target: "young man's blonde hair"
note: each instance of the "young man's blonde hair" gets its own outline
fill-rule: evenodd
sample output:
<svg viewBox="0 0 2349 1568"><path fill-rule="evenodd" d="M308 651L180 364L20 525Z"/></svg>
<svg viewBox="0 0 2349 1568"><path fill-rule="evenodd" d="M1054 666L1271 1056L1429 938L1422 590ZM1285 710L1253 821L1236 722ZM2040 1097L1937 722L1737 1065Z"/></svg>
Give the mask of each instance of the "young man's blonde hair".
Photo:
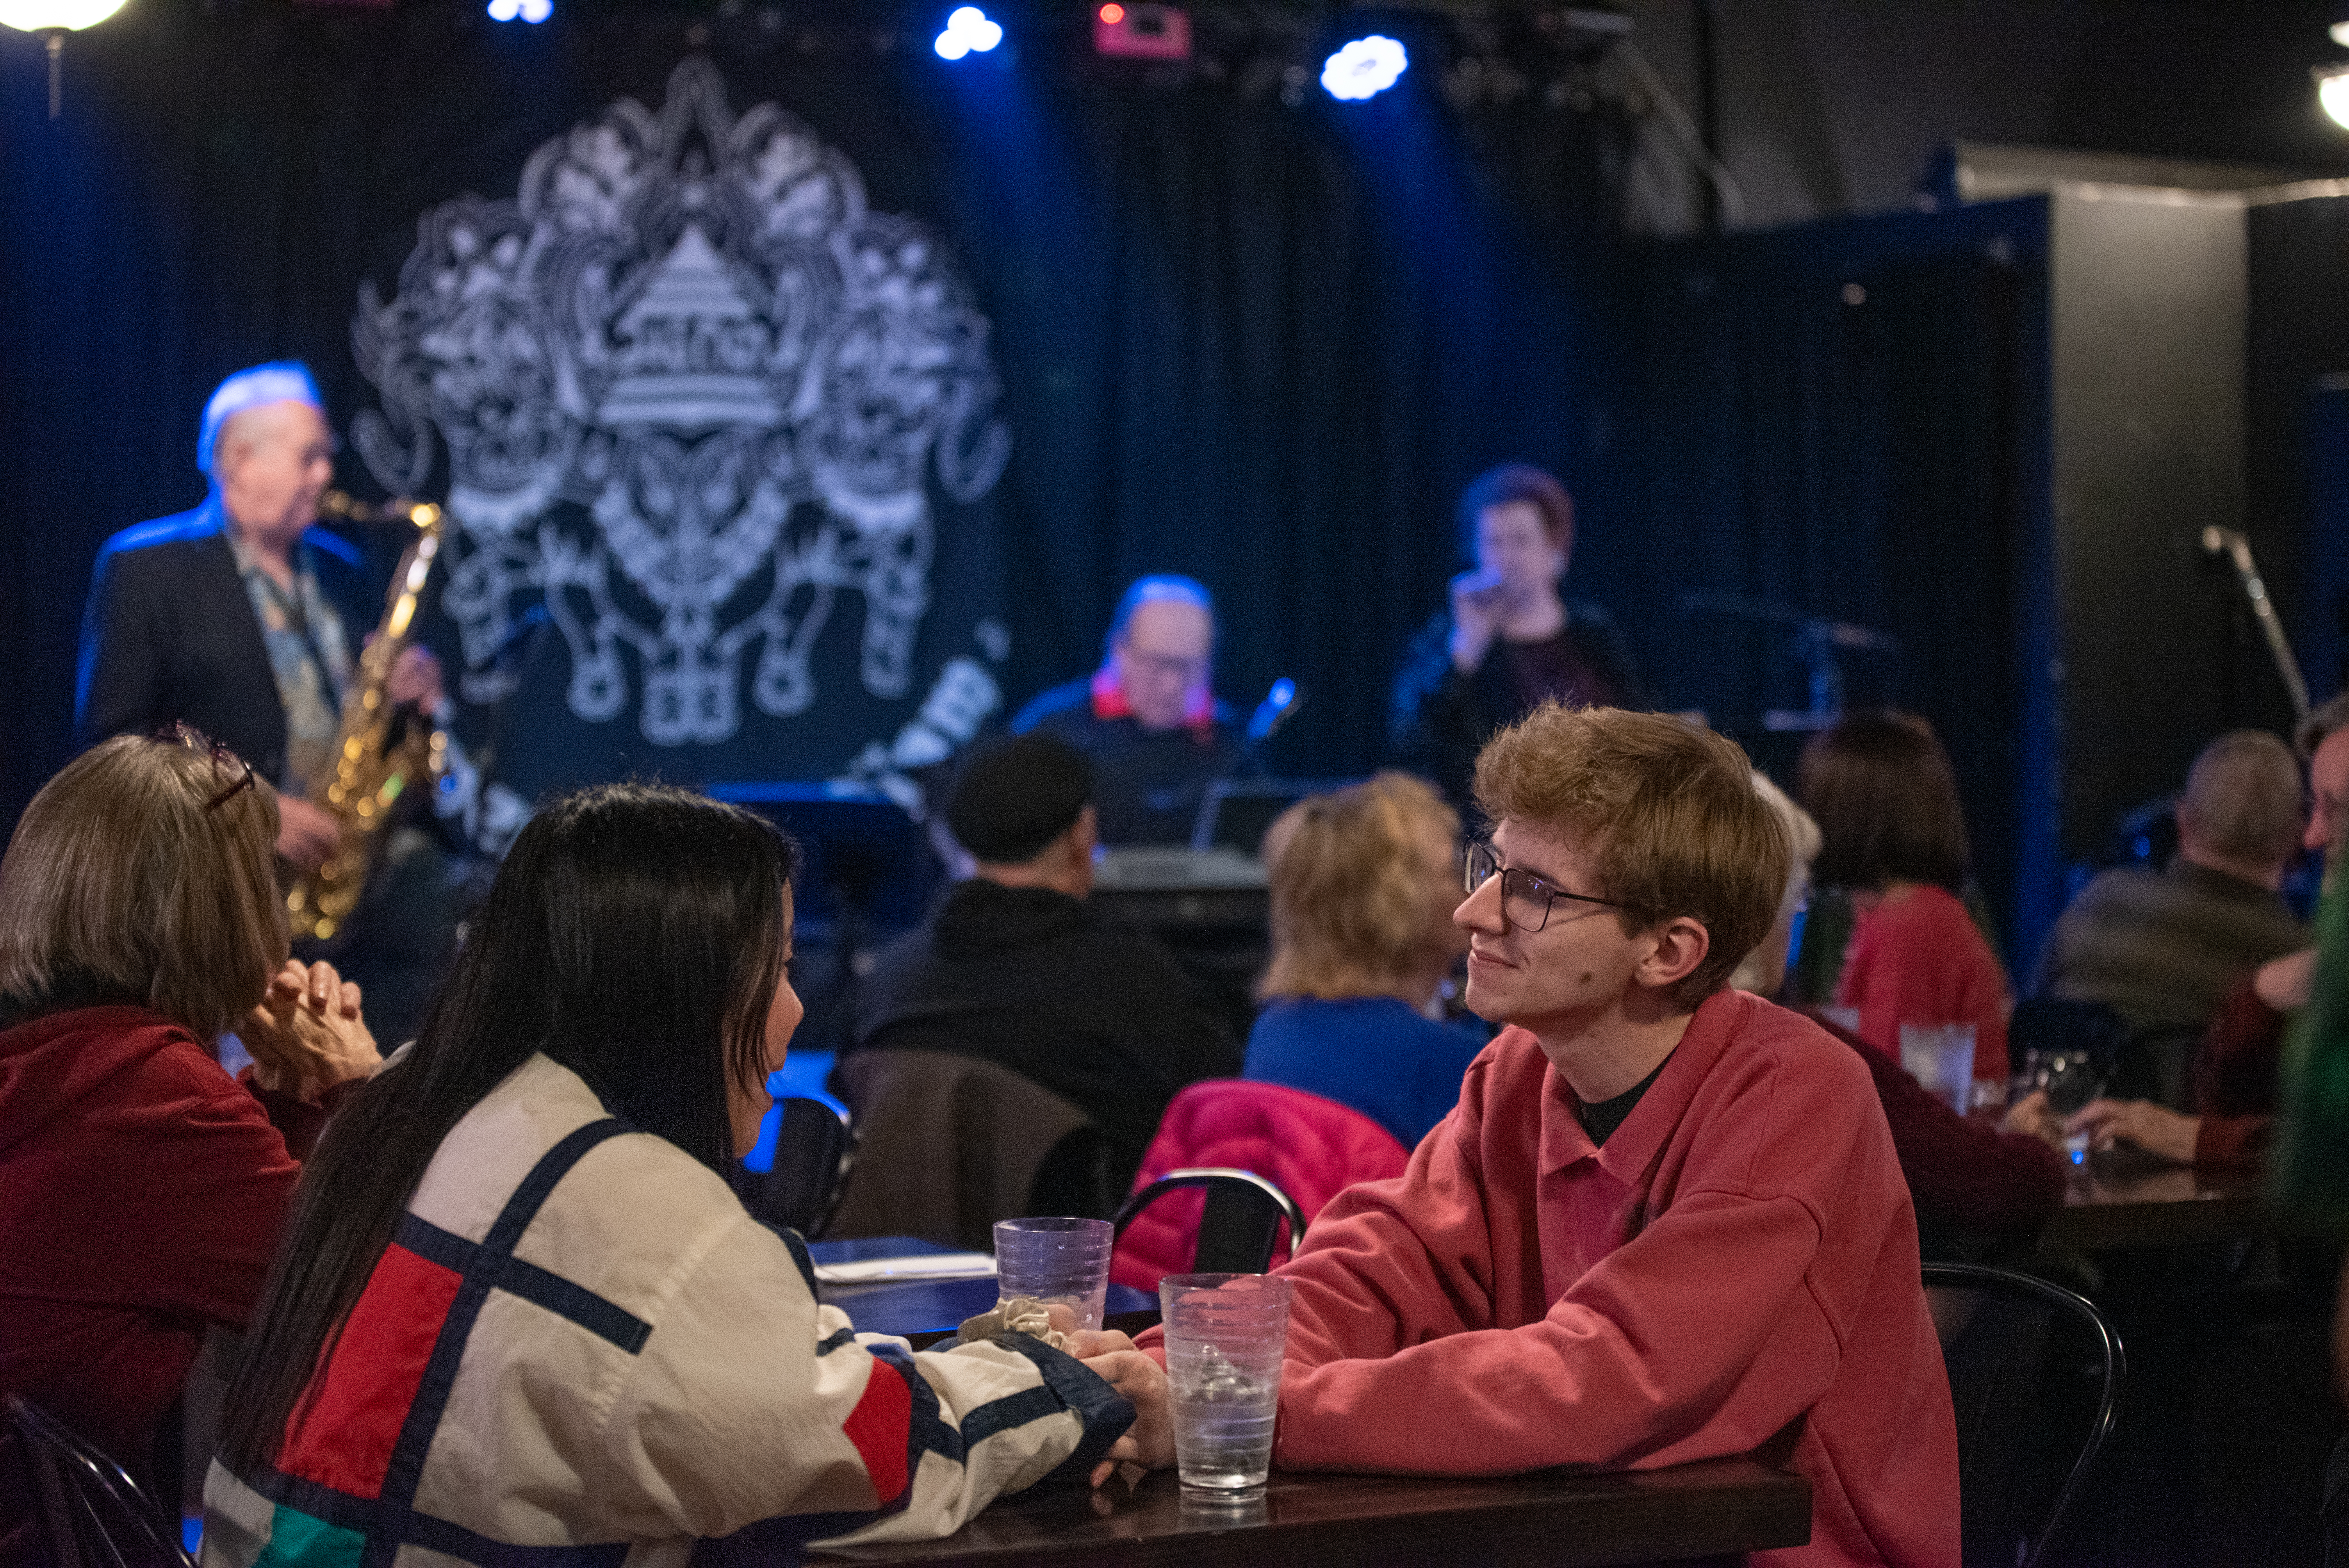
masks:
<svg viewBox="0 0 2349 1568"><path fill-rule="evenodd" d="M1598 886L1569 890L1621 903L1624 930L1636 934L1681 915L1699 921L1710 936L1706 956L1673 992L1676 1005L1690 1008L1723 986L1741 961L1771 930L1786 882L1791 851L1785 824L1754 791L1751 764L1737 745L1706 728L1671 716L1548 703L1497 734L1480 753L1474 783L1477 803L1489 822L1514 821L1579 841L1593 861Z"/></svg>
<svg viewBox="0 0 2349 1568"><path fill-rule="evenodd" d="M1437 839L1456 850L1460 819L1430 786L1403 773L1381 772L1364 783L1299 801L1282 813L1267 831L1262 850L1269 878L1273 956L1258 989L1259 997L1306 996L1327 1000L1393 994L1449 960L1448 933L1431 915L1458 900L1457 872L1432 864L1428 846Z"/></svg>
<svg viewBox="0 0 2349 1568"><path fill-rule="evenodd" d="M264 998L270 977L289 954L289 929L274 875L274 799L265 786L238 787L248 772L243 760L202 744L120 736L72 760L27 806L0 865L0 998L36 1007L52 999L113 997L143 1004L211 1042Z"/></svg>

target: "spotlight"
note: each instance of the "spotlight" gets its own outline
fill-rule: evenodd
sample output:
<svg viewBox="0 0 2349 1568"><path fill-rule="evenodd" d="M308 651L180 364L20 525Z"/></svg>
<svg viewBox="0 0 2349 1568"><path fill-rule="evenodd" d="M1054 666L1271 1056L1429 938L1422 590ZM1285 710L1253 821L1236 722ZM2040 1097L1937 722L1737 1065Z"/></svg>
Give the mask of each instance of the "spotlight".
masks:
<svg viewBox="0 0 2349 1568"><path fill-rule="evenodd" d="M1004 30L976 5L962 5L949 14L945 29L935 39L934 47L937 56L948 60L958 60L974 52L985 53L996 47L1002 39Z"/></svg>
<svg viewBox="0 0 2349 1568"><path fill-rule="evenodd" d="M502 23L519 21L532 25L543 24L552 16L553 0L490 0L485 9L492 20Z"/></svg>
<svg viewBox="0 0 2349 1568"><path fill-rule="evenodd" d="M2333 120L2344 128L2349 128L2349 64L2319 70L2316 74L2320 105Z"/></svg>
<svg viewBox="0 0 2349 1568"><path fill-rule="evenodd" d="M1333 97L1342 100L1364 100L1392 87L1408 69L1408 55L1401 42L1378 34L1349 41L1326 59L1320 77L1321 85Z"/></svg>

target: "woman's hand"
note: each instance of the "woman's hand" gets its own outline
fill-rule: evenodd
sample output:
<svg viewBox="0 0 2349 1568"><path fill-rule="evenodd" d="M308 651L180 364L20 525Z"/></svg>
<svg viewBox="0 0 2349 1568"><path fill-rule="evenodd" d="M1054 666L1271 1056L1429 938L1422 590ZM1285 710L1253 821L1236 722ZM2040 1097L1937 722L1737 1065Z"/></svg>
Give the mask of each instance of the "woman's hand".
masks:
<svg viewBox="0 0 2349 1568"><path fill-rule="evenodd" d="M2064 1125L2069 1133L2089 1133L2092 1147L2106 1148L2116 1141L2123 1141L2183 1166L2194 1161L2200 1119L2183 1115L2149 1101L2096 1099L2069 1118Z"/></svg>
<svg viewBox="0 0 2349 1568"><path fill-rule="evenodd" d="M1081 1333L1072 1338L1069 1352L1133 1404L1136 1413L1133 1424L1110 1449L1106 1458L1095 1467L1090 1480L1095 1488L1106 1483L1120 1463L1133 1463L1147 1469L1165 1468L1174 1461L1166 1373L1157 1361L1134 1348L1125 1334L1113 1333Z"/></svg>
<svg viewBox="0 0 2349 1568"><path fill-rule="evenodd" d="M289 959L271 980L263 1002L247 1015L237 1033L255 1061L255 1081L264 1088L314 1102L325 1089L345 1081L371 1076L382 1063L374 1038L362 1019L360 987L342 980L331 965L322 962L306 966Z"/></svg>
<svg viewBox="0 0 2349 1568"><path fill-rule="evenodd" d="M2260 1000L2273 1011L2288 1014L2306 1006L2312 994L2317 956L2316 949L2312 948L2274 959L2261 966L2254 974L2253 989Z"/></svg>
<svg viewBox="0 0 2349 1568"><path fill-rule="evenodd" d="M2043 1088L2033 1091L2006 1111L2000 1124L2001 1130L2009 1134L2018 1133L2038 1138L2052 1144L2060 1143L2062 1136L2061 1119L2050 1111L2047 1093Z"/></svg>
<svg viewBox="0 0 2349 1568"><path fill-rule="evenodd" d="M1481 666L1497 634L1504 605L1505 581L1498 573L1481 569L1461 573L1451 580L1450 591L1453 627L1449 650L1454 665L1464 675L1474 675Z"/></svg>

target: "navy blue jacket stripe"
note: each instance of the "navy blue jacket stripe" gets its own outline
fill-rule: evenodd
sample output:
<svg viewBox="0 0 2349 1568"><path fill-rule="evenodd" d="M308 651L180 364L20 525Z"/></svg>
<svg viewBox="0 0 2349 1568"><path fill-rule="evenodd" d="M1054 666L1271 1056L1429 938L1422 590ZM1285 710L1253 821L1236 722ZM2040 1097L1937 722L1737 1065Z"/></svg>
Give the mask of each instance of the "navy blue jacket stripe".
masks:
<svg viewBox="0 0 2349 1568"><path fill-rule="evenodd" d="M648 1324L585 1287L519 1258L507 1257L491 1280L494 1287L526 1299L594 1333L631 1354L640 1352L651 1331ZM476 1244L410 1213L404 1216L396 1238L398 1244L437 1264L463 1274L472 1268Z"/></svg>
<svg viewBox="0 0 2349 1568"><path fill-rule="evenodd" d="M525 1546L497 1541L434 1516L342 1492L271 1470L253 1488L266 1498L327 1523L376 1539L422 1546L486 1568L618 1568L631 1547L626 1542L580 1546Z"/></svg>

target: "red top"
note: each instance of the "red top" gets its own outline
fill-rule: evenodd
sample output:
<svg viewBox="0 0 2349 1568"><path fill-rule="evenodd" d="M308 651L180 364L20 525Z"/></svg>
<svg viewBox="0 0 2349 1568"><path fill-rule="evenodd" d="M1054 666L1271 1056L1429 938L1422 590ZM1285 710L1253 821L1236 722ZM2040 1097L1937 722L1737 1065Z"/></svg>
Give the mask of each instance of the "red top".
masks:
<svg viewBox="0 0 2349 1568"><path fill-rule="evenodd" d="M1899 1026L1972 1023L1976 1031L1973 1078L2003 1085L2009 1077L2007 1030L2008 995L2004 970L1959 898L1939 886L1917 884L1858 915L1847 951L1837 998L1838 1006L1858 1009L1857 1035L1896 1062L1899 1061Z"/></svg>
<svg viewBox="0 0 2349 1568"><path fill-rule="evenodd" d="M188 1030L143 1007L109 1006L60 1012L0 1033L0 1389L31 1398L137 1473L145 1472L156 1423L179 1393L210 1322L242 1330L258 1297L300 1174L298 1163L326 1119L322 1109L239 1086Z"/></svg>
<svg viewBox="0 0 2349 1568"><path fill-rule="evenodd" d="M2199 1116L2194 1163L2205 1166L2255 1168L2261 1164L2271 1138L2281 1091L2281 1064L2287 1016L2261 1002L2254 990L2254 973L2246 975L2232 987L2209 1026L2195 1068L2196 1109Z"/></svg>
<svg viewBox="0 0 2349 1568"><path fill-rule="evenodd" d="M1438 1474L1500 1474L1566 1463L1639 1469L1748 1452L1793 1433L1792 1465L1814 1485L1813 1534L1807 1546L1754 1555L1755 1563L1954 1565L1960 1561L1957 1437L1945 1371L1924 1296L1911 1202L1873 1086L1854 1053L1806 1019L1744 994L1723 991L1704 1002L1657 1079L1602 1149L1594 1149L1576 1117L1576 1099L1527 1031L1506 1029L1468 1071L1458 1108L1421 1144L1402 1178L1351 1187L1331 1201L1283 1274L1296 1283L1275 1458L1285 1468Z"/></svg>

